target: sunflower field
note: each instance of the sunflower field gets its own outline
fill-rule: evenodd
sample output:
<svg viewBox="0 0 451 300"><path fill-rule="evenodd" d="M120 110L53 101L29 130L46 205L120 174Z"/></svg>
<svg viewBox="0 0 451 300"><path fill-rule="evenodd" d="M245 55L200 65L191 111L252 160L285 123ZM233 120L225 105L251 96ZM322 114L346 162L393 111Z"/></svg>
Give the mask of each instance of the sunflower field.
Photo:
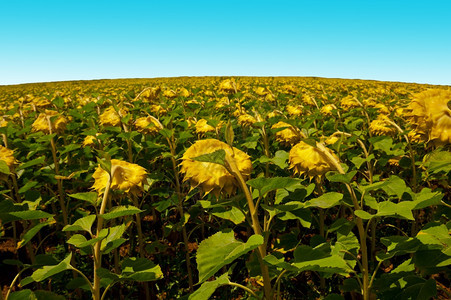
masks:
<svg viewBox="0 0 451 300"><path fill-rule="evenodd" d="M181 77L167 78L79 81L0 86L0 271L1 299L255 299L451 299L451 271L451 87L390 82L294 77Z"/></svg>

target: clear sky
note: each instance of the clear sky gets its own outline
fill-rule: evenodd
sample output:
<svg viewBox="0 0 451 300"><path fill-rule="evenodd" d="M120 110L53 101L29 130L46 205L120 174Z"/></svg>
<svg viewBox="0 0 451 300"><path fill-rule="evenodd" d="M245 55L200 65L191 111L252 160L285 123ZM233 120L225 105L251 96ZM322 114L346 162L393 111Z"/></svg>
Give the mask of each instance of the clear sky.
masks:
<svg viewBox="0 0 451 300"><path fill-rule="evenodd" d="M344 0L274 1L255 0L205 1L152 1L76 0L43 1L0 0L0 85L34 82L112 78L139 78L187 76L308 76L367 79L451 85L451 0L408 1L400 0L348 1Z"/></svg>

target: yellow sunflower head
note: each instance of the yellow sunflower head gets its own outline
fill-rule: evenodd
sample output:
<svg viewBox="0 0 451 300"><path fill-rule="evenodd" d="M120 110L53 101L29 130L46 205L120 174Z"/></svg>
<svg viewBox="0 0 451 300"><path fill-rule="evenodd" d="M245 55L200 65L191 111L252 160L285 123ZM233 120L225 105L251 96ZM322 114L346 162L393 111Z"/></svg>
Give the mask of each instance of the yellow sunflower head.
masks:
<svg viewBox="0 0 451 300"><path fill-rule="evenodd" d="M301 105L295 105L297 106L291 105L287 105L286 108L286 110L290 116L301 116L303 113L303 106Z"/></svg>
<svg viewBox="0 0 451 300"><path fill-rule="evenodd" d="M320 109L321 114L328 117L333 115L333 110L338 108L334 105L332 104L328 104L324 106Z"/></svg>
<svg viewBox="0 0 451 300"><path fill-rule="evenodd" d="M237 85L234 79L233 78L231 79L227 79L222 81L219 85L219 90L230 93L236 92L237 90Z"/></svg>
<svg viewBox="0 0 451 300"><path fill-rule="evenodd" d="M92 135L89 135L85 137L83 143L82 142L83 147L90 146L96 145L95 144L97 140L97 138L96 137Z"/></svg>
<svg viewBox="0 0 451 300"><path fill-rule="evenodd" d="M326 155L318 149L302 141L295 145L290 151L289 155L290 169L294 169L294 174L304 174L310 178L317 177L322 177L326 172L336 170L332 163ZM332 156L338 160L338 157L328 148L324 148L328 150Z"/></svg>
<svg viewBox="0 0 451 300"><path fill-rule="evenodd" d="M422 136L423 140L428 141L432 141L436 144L446 144L451 143L451 110L450 106L451 96L451 90L431 89L415 94L407 109L410 112L408 113L409 121L416 132Z"/></svg>
<svg viewBox="0 0 451 300"><path fill-rule="evenodd" d="M232 148L227 144L215 139L197 140L192 146L187 149L182 158L181 169L181 173L185 173L184 181L189 181L192 188L199 187L204 194L212 193L217 197L223 192L229 195L234 194L239 185L234 176L228 172L226 168L222 165L213 163L196 161L191 159L202 155L212 153L218 150L223 149L228 157L234 160L240 172L244 179L249 178L252 170L252 164L249 156L242 151L236 148Z"/></svg>
<svg viewBox="0 0 451 300"><path fill-rule="evenodd" d="M155 118L151 116L146 116L148 117L142 117L137 119L134 124L138 132L140 132L144 134L154 134L158 133L159 130L163 128L162 124Z"/></svg>
<svg viewBox="0 0 451 300"><path fill-rule="evenodd" d="M387 117L384 116L386 115L380 115L380 116L371 122L369 126L369 130L372 135L375 135L379 136L383 135L392 136L396 134L397 132L396 128L395 128L388 122L387 121Z"/></svg>
<svg viewBox="0 0 451 300"><path fill-rule="evenodd" d="M167 109L164 108L160 105L151 105L150 107L150 111L154 114L159 115L163 115L167 113Z"/></svg>
<svg viewBox="0 0 451 300"><path fill-rule="evenodd" d="M216 129L212 126L208 124L206 119L202 119L198 120L195 126L196 130L196 133L200 134L204 134L208 132L214 132L215 130Z"/></svg>
<svg viewBox="0 0 451 300"><path fill-rule="evenodd" d="M249 127L253 125L253 124L257 122L257 119L254 117L248 114L243 114L238 117L238 122L241 126L245 127Z"/></svg>
<svg viewBox="0 0 451 300"><path fill-rule="evenodd" d="M104 126L111 126L115 127L116 126L120 126L121 122L121 118L125 116L127 114L127 110L125 109L120 109L118 113L115 108L111 106L111 107L107 108L100 116L99 118L100 120L100 124Z"/></svg>
<svg viewBox="0 0 451 300"><path fill-rule="evenodd" d="M0 146L0 160L5 162L8 167L11 170L9 171L13 171L14 167L17 165L17 161L14 156L14 151L7 148L1 145Z"/></svg>
<svg viewBox="0 0 451 300"><path fill-rule="evenodd" d="M341 107L345 110L348 110L352 108L361 107L361 103L353 96L352 95L348 95L340 101L340 103Z"/></svg>
<svg viewBox="0 0 451 300"><path fill-rule="evenodd" d="M41 131L45 133L60 133L64 131L68 122L66 118L58 113L59 112L49 110L45 110L45 113L40 113L38 117L32 125L32 131Z"/></svg>
<svg viewBox="0 0 451 300"><path fill-rule="evenodd" d="M279 143L287 145L293 145L300 141L300 139L302 135L299 130L298 130L291 125L287 123L281 121L272 126L271 128L274 129L288 127L284 129L275 133L276 139Z"/></svg>
<svg viewBox="0 0 451 300"><path fill-rule="evenodd" d="M119 190L137 195L140 194L143 189L143 184L146 178L147 173L145 169L139 165L115 159L111 159L111 165L112 179L110 189L115 190ZM108 182L109 176L108 172L103 169L99 165L93 175L95 181L92 187L94 189L100 194L104 191Z"/></svg>

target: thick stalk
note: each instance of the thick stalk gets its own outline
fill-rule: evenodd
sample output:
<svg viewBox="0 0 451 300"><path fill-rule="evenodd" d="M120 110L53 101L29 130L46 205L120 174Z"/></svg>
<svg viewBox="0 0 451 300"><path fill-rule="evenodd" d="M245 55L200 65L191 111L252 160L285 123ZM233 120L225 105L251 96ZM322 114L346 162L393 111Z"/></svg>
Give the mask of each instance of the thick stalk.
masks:
<svg viewBox="0 0 451 300"><path fill-rule="evenodd" d="M261 227L258 218L257 210L252 198L252 196L247 186L245 181L240 172L234 160L227 155L226 154L225 161L225 165L227 169L236 179L241 189L245 195L248 204L252 222L252 227L254 231L254 234L256 234L264 236L264 243L258 247L257 256L259 261L260 267L262 273L264 285L264 293L267 300L271 299L271 295L272 291L271 282L269 275L269 271L267 266L263 260L266 255L266 251L267 239L262 233Z"/></svg>
<svg viewBox="0 0 451 300"><path fill-rule="evenodd" d="M175 145L174 137L172 135L171 139L167 138L167 141L170 148L171 156L171 160L175 179L176 189L176 194L178 199L178 203L177 207L181 220L183 220L184 216L183 204L183 200L181 196L181 188L178 170L177 170ZM193 287L194 285L193 280L191 263L190 259L188 243L189 243L188 237L186 229L185 224L182 224L182 234L185 252L185 257L188 276L189 290L192 293L194 289Z"/></svg>
<svg viewBox="0 0 451 300"><path fill-rule="evenodd" d="M100 278L97 273L97 271L101 266L101 261L102 255L100 250L102 241L98 241L94 246L94 273L93 296L93 300L100 300ZM104 220L102 216L105 212L106 206L108 201L108 197L112 180L116 167L112 166L111 170L111 174L109 176L105 189L102 201L100 210L97 218L97 222L96 237L98 237L103 227Z"/></svg>
<svg viewBox="0 0 451 300"><path fill-rule="evenodd" d="M362 260L362 276L363 274L362 283L362 294L364 300L369 300L370 295L369 286L369 274L368 253L366 240L367 236L365 228L362 219L356 216L355 217L355 222L357 226L359 235L360 244ZM339 162L334 158L322 143L317 143L317 146L320 151L327 156L329 160L335 167L340 174L345 174L345 173ZM351 196L355 210L360 210L361 208L358 202L355 192L350 184L345 184Z"/></svg>

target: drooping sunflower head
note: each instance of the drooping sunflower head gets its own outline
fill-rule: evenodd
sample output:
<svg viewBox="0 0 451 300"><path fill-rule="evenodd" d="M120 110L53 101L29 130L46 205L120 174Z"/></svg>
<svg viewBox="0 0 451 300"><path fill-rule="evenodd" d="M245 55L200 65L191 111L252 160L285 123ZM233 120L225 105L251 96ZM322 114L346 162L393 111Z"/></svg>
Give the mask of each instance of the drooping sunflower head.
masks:
<svg viewBox="0 0 451 300"><path fill-rule="evenodd" d="M254 117L248 114L243 114L238 117L238 123L243 127L249 127L253 125L253 124L257 122L257 119Z"/></svg>
<svg viewBox="0 0 451 300"><path fill-rule="evenodd" d="M295 105L297 106L291 105L287 105L286 108L286 110L290 116L299 116L303 115L303 106L301 105Z"/></svg>
<svg viewBox="0 0 451 300"><path fill-rule="evenodd" d="M215 139L197 140L192 146L187 149L182 158L181 169L181 173L185 173L184 181L189 181L192 188L199 187L204 194L212 193L217 197L222 193L229 195L234 194L238 186L238 183L234 176L222 165L208 162L201 162L192 159L202 155L212 153L218 150L223 149L228 157L234 160L243 178L246 179L250 176L252 169L252 164L249 156L242 151L236 148L232 148L227 144Z"/></svg>
<svg viewBox="0 0 451 300"><path fill-rule="evenodd" d="M291 125L287 123L280 121L272 126L271 128L274 129L282 128L286 127L286 128L275 133L276 139L279 143L287 145L293 145L300 141L301 135L301 133L295 128Z"/></svg>
<svg viewBox="0 0 451 300"><path fill-rule="evenodd" d="M14 156L14 151L5 147L1 145L0 146L0 160L5 162L11 172L17 164L17 161Z"/></svg>
<svg viewBox="0 0 451 300"><path fill-rule="evenodd" d="M446 144L451 143L451 110L450 106L451 96L451 90L431 89L415 94L407 109L410 112L408 113L409 121L415 131L422 136L423 140L428 141L432 141L436 144Z"/></svg>
<svg viewBox="0 0 451 300"><path fill-rule="evenodd" d="M121 160L111 159L111 165L112 179L110 189L115 190L119 190L137 195L143 190L143 184L146 178L147 171L142 167L136 164L130 163ZM94 189L100 194L104 191L108 182L109 176L108 172L103 169L99 165L93 175L95 181L92 187Z"/></svg>
<svg viewBox="0 0 451 300"><path fill-rule="evenodd" d="M66 118L55 111L49 110L45 110L45 113L40 113L37 119L33 122L32 127L32 131L41 131L45 133L62 133L65 129L68 122L67 118Z"/></svg>
<svg viewBox="0 0 451 300"><path fill-rule="evenodd" d="M151 116L146 116L148 117L142 117L137 119L134 124L138 132L140 132L146 135L149 134L154 134L158 133L159 130L163 128L162 124L156 118Z"/></svg>
<svg viewBox="0 0 451 300"><path fill-rule="evenodd" d="M290 169L294 169L294 173L299 175L304 174L311 179L314 177L322 177L326 172L336 170L329 158L321 151L317 148L310 145L302 141L297 144L290 150L289 155ZM332 156L338 160L338 158L329 148L325 148Z"/></svg>
<svg viewBox="0 0 451 300"><path fill-rule="evenodd" d="M384 115L382 114L377 118L370 123L369 128L370 133L373 135L381 136L382 135L392 136L396 134L397 130L388 122L388 118Z"/></svg>
<svg viewBox="0 0 451 300"><path fill-rule="evenodd" d="M320 110L321 114L328 117L333 115L333 110L338 108L333 104L327 104L327 105L322 106Z"/></svg>
<svg viewBox="0 0 451 300"><path fill-rule="evenodd" d="M114 126L112 127L120 126L121 122L121 118L125 117L127 113L127 109L120 109L118 113L114 107L110 106L112 107L109 107L101 114L99 118L100 120L100 124L104 126Z"/></svg>
<svg viewBox="0 0 451 300"><path fill-rule="evenodd" d="M233 78L231 79L227 79L222 81L219 85L219 90L230 93L236 92L238 88L236 83L234 79Z"/></svg>
<svg viewBox="0 0 451 300"><path fill-rule="evenodd" d="M355 97L351 95L348 95L340 101L340 104L342 108L346 111L352 108L361 107L361 103Z"/></svg>
<svg viewBox="0 0 451 300"><path fill-rule="evenodd" d="M83 144L82 142L83 147L90 146L91 146L95 145L97 141L98 141L96 137L92 135L87 135L84 139Z"/></svg>
<svg viewBox="0 0 451 300"><path fill-rule="evenodd" d="M195 126L196 130L196 133L200 134L204 134L208 132L214 132L215 130L216 129L212 126L208 124L206 119L202 119L198 120Z"/></svg>

